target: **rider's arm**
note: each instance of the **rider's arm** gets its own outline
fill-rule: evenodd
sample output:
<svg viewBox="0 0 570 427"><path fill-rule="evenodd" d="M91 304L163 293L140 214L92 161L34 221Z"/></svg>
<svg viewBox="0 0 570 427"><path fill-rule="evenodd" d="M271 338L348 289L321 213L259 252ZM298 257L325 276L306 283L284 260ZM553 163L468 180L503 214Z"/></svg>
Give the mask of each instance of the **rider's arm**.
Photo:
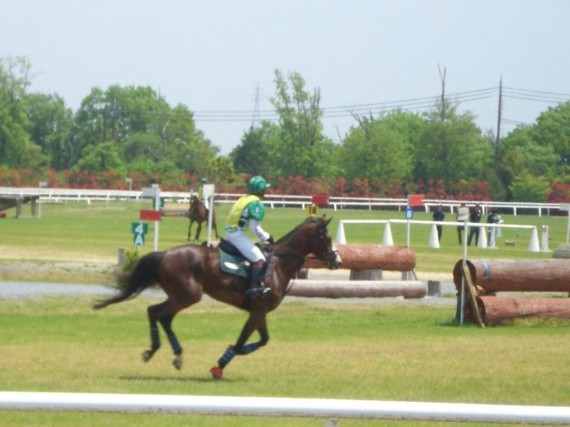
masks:
<svg viewBox="0 0 570 427"><path fill-rule="evenodd" d="M249 223L250 229L254 235L255 235L261 240L267 240L270 238L270 234L265 231L261 226L261 222L257 220L256 219L250 218Z"/></svg>

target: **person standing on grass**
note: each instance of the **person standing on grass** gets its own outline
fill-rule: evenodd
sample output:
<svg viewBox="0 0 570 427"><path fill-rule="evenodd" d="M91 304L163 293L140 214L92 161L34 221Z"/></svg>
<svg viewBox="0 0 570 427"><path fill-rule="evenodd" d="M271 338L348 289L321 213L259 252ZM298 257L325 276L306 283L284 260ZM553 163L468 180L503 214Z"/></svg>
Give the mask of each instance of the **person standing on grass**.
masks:
<svg viewBox="0 0 570 427"><path fill-rule="evenodd" d="M481 210L480 205L476 205L471 211L469 217L469 221L472 223L480 223L482 214ZM471 226L471 227L468 239L468 246L470 246L473 238L475 235L475 245L477 245L479 238L480 226Z"/></svg>
<svg viewBox="0 0 570 427"><path fill-rule="evenodd" d="M438 205L432 216L433 221L443 222L445 218L445 214L442 210L442 204ZM443 225L436 225L438 237L438 241L441 242Z"/></svg>
<svg viewBox="0 0 570 427"><path fill-rule="evenodd" d="M469 217L469 208L464 204L466 203L461 203L457 210L456 219L457 222L462 222L464 223L468 221ZM464 225L462 225L457 226L458 241L461 246L462 243L462 237L464 229Z"/></svg>

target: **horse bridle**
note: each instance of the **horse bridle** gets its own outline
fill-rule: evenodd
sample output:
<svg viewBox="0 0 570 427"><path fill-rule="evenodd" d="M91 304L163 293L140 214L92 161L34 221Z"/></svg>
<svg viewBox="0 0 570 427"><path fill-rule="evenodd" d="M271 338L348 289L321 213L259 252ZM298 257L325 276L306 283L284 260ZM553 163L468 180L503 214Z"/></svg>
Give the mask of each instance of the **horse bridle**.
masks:
<svg viewBox="0 0 570 427"><path fill-rule="evenodd" d="M307 258L314 259L318 259L326 265L328 265L330 261L331 255L334 255L335 259L339 252L334 248L334 244L332 250L328 250L324 253L320 254L314 254L311 256L306 256L291 249L287 247L280 247L279 249L284 251L299 258L304 260ZM319 229L318 234L319 241L323 240L326 236L326 231L322 229Z"/></svg>

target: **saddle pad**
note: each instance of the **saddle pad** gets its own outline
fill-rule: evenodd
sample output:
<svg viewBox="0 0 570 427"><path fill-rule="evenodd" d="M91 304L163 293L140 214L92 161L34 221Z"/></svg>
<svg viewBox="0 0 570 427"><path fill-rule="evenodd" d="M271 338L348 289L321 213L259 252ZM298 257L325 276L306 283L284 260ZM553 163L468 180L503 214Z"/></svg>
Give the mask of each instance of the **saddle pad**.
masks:
<svg viewBox="0 0 570 427"><path fill-rule="evenodd" d="M227 253L222 250L219 250L220 256L220 267L222 271L240 276L245 278L249 277L250 262L242 257L235 256Z"/></svg>

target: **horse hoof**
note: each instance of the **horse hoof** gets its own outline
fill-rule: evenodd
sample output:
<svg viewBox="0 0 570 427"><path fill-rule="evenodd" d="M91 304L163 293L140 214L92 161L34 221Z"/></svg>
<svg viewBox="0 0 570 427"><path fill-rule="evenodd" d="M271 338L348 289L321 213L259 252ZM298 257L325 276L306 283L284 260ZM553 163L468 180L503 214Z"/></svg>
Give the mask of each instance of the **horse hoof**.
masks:
<svg viewBox="0 0 570 427"><path fill-rule="evenodd" d="M223 369L219 367L215 366L210 369L210 372L215 380L219 380L222 379L223 375Z"/></svg>
<svg viewBox="0 0 570 427"><path fill-rule="evenodd" d="M177 356L173 361L172 363L174 367L178 370L180 370L182 366L183 362L181 357L179 356Z"/></svg>
<svg viewBox="0 0 570 427"><path fill-rule="evenodd" d="M154 353L150 350L146 350L148 351L143 352L142 356L143 362L147 362L152 358L153 354Z"/></svg>

